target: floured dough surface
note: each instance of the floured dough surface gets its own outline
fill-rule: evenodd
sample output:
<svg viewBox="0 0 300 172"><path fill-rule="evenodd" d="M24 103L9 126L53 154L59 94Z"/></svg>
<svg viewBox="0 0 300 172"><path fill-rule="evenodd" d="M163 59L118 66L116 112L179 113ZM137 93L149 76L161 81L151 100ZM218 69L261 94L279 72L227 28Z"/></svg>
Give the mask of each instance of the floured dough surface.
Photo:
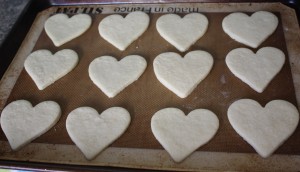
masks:
<svg viewBox="0 0 300 172"><path fill-rule="evenodd" d="M223 29L226 34L227 34L233 39L239 42L249 46L253 48L256 48L272 34L276 29L278 25L278 20L276 16L272 13L265 11L258 11L249 16L247 14L241 13L239 12L230 14L223 19L222 24Z"/></svg>
<svg viewBox="0 0 300 172"><path fill-rule="evenodd" d="M260 49L254 54L250 49L244 48L238 48L231 51L227 54L226 59L226 63L228 67L233 74L251 87L251 88L260 93L262 93L271 81L279 72L283 66L285 61L285 57L284 53L280 50L276 48L272 47L265 47Z"/></svg>
<svg viewBox="0 0 300 172"><path fill-rule="evenodd" d="M64 44L81 35L89 29L92 23L92 20L90 16L86 14L77 14L69 18L68 15L64 14L55 14L46 20L45 25L44 27L47 34L53 42L56 47L60 46Z"/></svg>
<svg viewBox="0 0 300 172"><path fill-rule="evenodd" d="M102 37L107 41L116 47L120 50L125 50L131 43L137 39L145 32L148 27L150 21L149 16L145 13L140 11L136 11L128 14L125 18L120 15L115 14L105 17L99 24L98 29L101 36Z"/></svg>
<svg viewBox="0 0 300 172"><path fill-rule="evenodd" d="M156 25L157 30L162 37L178 49L179 51L184 52L200 38L204 35L208 27L208 19L203 15L199 13L192 13L185 15L182 19L179 15L175 14L166 14L162 16L157 20Z"/></svg>
<svg viewBox="0 0 300 172"><path fill-rule="evenodd" d="M228 110L228 118L230 123L237 133L245 140L263 157L267 157L271 155L279 146L283 144L285 140L289 138L295 130L298 124L299 120L299 114L296 107L290 103L286 101L282 100L276 100L270 101L264 108L257 102L253 100L249 99L242 99L235 102L231 105Z"/></svg>
<svg viewBox="0 0 300 172"><path fill-rule="evenodd" d="M216 115L212 112L208 110L204 109L198 109L194 110L187 115L184 114L180 109L174 108L166 108L159 111L154 114L151 120L151 129L155 137L171 156L176 162L180 162L201 146L207 143L213 138L219 127L219 121Z"/></svg>
<svg viewBox="0 0 300 172"><path fill-rule="evenodd" d="M53 55L49 50L38 50L32 53L27 57L25 61L24 66L27 72L33 80L37 86L39 90L42 90L70 72L77 64L79 59L77 54L75 51L68 49L64 49L57 52Z"/></svg>
<svg viewBox="0 0 300 172"><path fill-rule="evenodd" d="M109 56L102 56L95 59L90 63L89 68L89 75L94 84L100 88L107 96L111 98L115 96L129 85L138 79L143 73L147 66L147 62L143 57L136 55L130 55L125 57L119 61L113 57Z"/></svg>
<svg viewBox="0 0 300 172"><path fill-rule="evenodd" d="M19 100L12 102L6 106L3 110L1 114L1 127L8 140L10 145L13 150L17 150L19 149L46 132L56 124L60 117L61 111L60 106L56 102L52 101L46 101L40 103L34 107L32 105L29 101L25 100Z"/></svg>
<svg viewBox="0 0 300 172"><path fill-rule="evenodd" d="M99 115L95 109L88 107L81 107L72 111L68 116L66 122L66 128L68 133L72 140L83 153L88 160L95 158L98 154L123 134L129 125L131 118L129 113L126 109L119 107L113 107L108 109L104 111Z"/></svg>
<svg viewBox="0 0 300 172"><path fill-rule="evenodd" d="M182 58L179 54L172 52L163 53L159 55L155 58L153 63L154 69L155 74L157 78L162 84L181 98L187 97L196 87L209 73L212 68L213 64L213 57L208 53L204 51L196 50L197 51L192 51L187 54Z"/></svg>

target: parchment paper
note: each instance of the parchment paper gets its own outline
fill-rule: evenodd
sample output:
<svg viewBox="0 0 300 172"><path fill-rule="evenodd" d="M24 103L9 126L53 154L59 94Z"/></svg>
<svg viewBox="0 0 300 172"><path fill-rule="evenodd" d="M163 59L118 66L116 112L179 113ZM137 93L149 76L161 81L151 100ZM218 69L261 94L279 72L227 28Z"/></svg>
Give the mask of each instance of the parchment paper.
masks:
<svg viewBox="0 0 300 172"><path fill-rule="evenodd" d="M209 26L206 34L184 53L180 52L160 36L155 27L156 20L163 14L150 14L150 24L148 29L139 39L134 42L124 51L119 50L104 40L98 33L98 24L108 14L91 14L93 21L91 28L81 36L59 47L55 47L43 30L33 50L48 49L54 53L63 49L74 49L78 54L80 59L78 64L74 70L44 90L40 91L25 70L22 71L6 103L21 99L29 100L35 105L42 101L53 100L60 104L62 111L62 116L58 123L49 131L34 141L38 143L63 144L73 144L66 131L65 124L67 115L76 108L83 106L89 106L94 108L100 113L106 109L115 106L120 106L125 108L130 112L132 120L128 130L110 146L115 147L157 149L163 149L151 133L150 123L152 115L160 109L168 107L175 107L183 110L186 114L197 108L204 108L214 111L220 120L220 127L215 137L208 143L198 150L204 151L225 152L255 152L233 129L230 125L227 116L227 110L231 103L242 98L250 98L256 100L263 106L270 101L276 99L286 100L297 106L294 88L280 15L276 13L280 22L275 32L257 49L252 49L255 53L260 47L270 46L278 48L286 54L286 61L281 71L272 81L263 93L257 93L231 73L225 63L225 58L228 52L235 48L248 47L233 40L222 30L221 22L228 13L202 13L209 19ZM214 58L214 64L210 73L187 98L181 99L162 85L155 77L152 63L156 56L165 52L177 52L183 56L192 50L204 50L212 54ZM105 55L110 55L119 59L132 54L142 55L148 63L146 71L139 79L113 98L109 98L98 88L93 84L88 75L88 66L93 59ZM299 126L296 131L275 153L286 154L300 154L300 131ZM6 140L1 129L0 140Z"/></svg>

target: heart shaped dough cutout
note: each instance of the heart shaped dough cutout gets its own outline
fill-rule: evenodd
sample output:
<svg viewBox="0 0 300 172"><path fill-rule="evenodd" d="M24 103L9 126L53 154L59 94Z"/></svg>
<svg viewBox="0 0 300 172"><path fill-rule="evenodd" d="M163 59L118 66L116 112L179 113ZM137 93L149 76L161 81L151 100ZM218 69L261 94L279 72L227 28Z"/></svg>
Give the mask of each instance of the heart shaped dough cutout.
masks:
<svg viewBox="0 0 300 172"><path fill-rule="evenodd" d="M224 31L233 39L239 42L249 46L253 48L256 48L272 34L276 29L278 24L278 20L276 16L273 14L269 12L263 11L259 11L249 16L243 13L234 13L230 14L223 19L222 26Z"/></svg>
<svg viewBox="0 0 300 172"><path fill-rule="evenodd" d="M131 55L125 57L119 61L113 57L109 56L105 56L99 57L95 59L90 63L89 68L89 75L94 84L100 88L107 96L111 98L115 96L129 85L138 79L143 73L146 68L147 64L146 60L142 57L137 55Z"/></svg>
<svg viewBox="0 0 300 172"><path fill-rule="evenodd" d="M182 19L179 15L173 14L167 14L162 16L157 20L156 25L157 30L161 36L171 44L176 47L179 51L183 52L185 51L199 39L204 35L208 27L208 20L204 15L197 13L186 14Z"/></svg>
<svg viewBox="0 0 300 172"><path fill-rule="evenodd" d="M251 88L260 93L262 93L271 81L279 72L284 64L285 60L285 56L283 52L277 48L269 47L265 47L258 50L256 54L255 54L250 50L246 48L238 48L233 50L227 54L226 59L226 63L228 67L233 74L251 87Z"/></svg>
<svg viewBox="0 0 300 172"><path fill-rule="evenodd" d="M32 105L29 101L25 100L18 100L13 102L12 102L6 106L3 110L1 114L1 125L2 129L8 140L10 145L13 150L17 150L29 143L33 140L46 132L56 124L59 119L61 114L61 110L59 105L55 102L51 101L46 101L40 103L33 108Z"/></svg>
<svg viewBox="0 0 300 172"><path fill-rule="evenodd" d="M298 124L299 120L299 114L295 106L288 102L283 100L274 100L269 102L264 108L257 102L253 100L249 99L242 99L235 102L229 107L228 112L228 118L230 123L236 132L254 148L259 155L263 157L267 157L271 155L279 146L283 144L285 140L290 137L295 130Z"/></svg>
<svg viewBox="0 0 300 172"><path fill-rule="evenodd" d="M219 127L219 121L216 115L212 112L208 110L204 109L197 109L190 112L187 116L180 110L176 108L167 108L159 111L154 114L151 120L151 129L155 137L171 156L176 162L180 162L201 146L205 144L213 138L217 131Z"/></svg>
<svg viewBox="0 0 300 172"><path fill-rule="evenodd" d="M113 107L103 111L100 116L95 109L88 107L81 107L72 111L68 116L66 122L66 128L68 133L72 140L78 147L82 151L86 158L90 160L94 158L98 154L113 142L123 134L129 125L131 119L129 113L126 109L119 107Z"/></svg>
<svg viewBox="0 0 300 172"><path fill-rule="evenodd" d="M99 24L98 29L101 36L107 41L119 49L123 51L124 50L134 41L144 33L148 27L150 21L149 16L145 13L140 11L136 11L136 12L129 13L124 19L121 15L116 14L105 17Z"/></svg>
<svg viewBox="0 0 300 172"><path fill-rule="evenodd" d="M42 90L53 83L61 78L71 71L77 65L78 61L78 56L76 52L72 50L68 49L64 49L55 53L54 56L50 51L46 50L38 50L30 54L25 61L24 65L27 72L31 77L37 86L39 90Z"/></svg>
<svg viewBox="0 0 300 172"><path fill-rule="evenodd" d="M88 30L91 25L92 21L91 17L89 15L85 14L77 14L73 16L70 18L65 14L56 14L47 19L44 26L46 32L49 37L57 47L65 43L70 41L75 38L78 37Z"/></svg>
<svg viewBox="0 0 300 172"><path fill-rule="evenodd" d="M213 64L213 57L208 53L204 51L196 50L198 51L192 51L186 54L183 59L179 54L172 52L163 53L157 56L153 62L154 70L156 76L159 81L166 87L180 97L183 98L187 97L196 87L209 73L212 68Z"/></svg>

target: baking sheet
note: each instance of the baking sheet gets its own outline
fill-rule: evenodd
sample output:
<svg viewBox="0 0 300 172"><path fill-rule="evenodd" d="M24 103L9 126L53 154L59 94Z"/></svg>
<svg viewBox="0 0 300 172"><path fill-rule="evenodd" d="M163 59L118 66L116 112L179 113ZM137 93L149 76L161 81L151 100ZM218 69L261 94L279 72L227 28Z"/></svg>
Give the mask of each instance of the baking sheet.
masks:
<svg viewBox="0 0 300 172"><path fill-rule="evenodd" d="M167 107L178 107L187 113L198 108L206 108L215 112L220 120L220 127L216 136L207 144L198 150L202 151L223 152L238 152L243 153L254 152L252 148L237 135L228 123L226 112L229 105L240 98L250 98L258 101L263 105L274 99L283 99L297 105L289 60L287 60L283 68L262 94L257 93L230 73L225 64L224 59L227 53L234 48L246 47L236 42L223 33L221 26L221 20L229 13L222 13L221 10L204 12L210 22L207 33L194 45L187 52L198 49L207 51L213 55L215 61L211 73L200 84L188 98L184 99L179 98L161 85L155 77L152 65L153 59L160 53L169 51L178 52L175 48L160 37L155 28L156 19L162 14L150 14L150 26L140 39L136 41L122 53L100 37L97 30L98 23L108 14L93 14L93 25L84 35L58 48L53 45L42 29L41 25L50 14L59 9L59 7L43 12L39 17L43 19L39 25L41 33L37 38L37 42L33 46L33 51L39 49L48 49L53 52L66 48L71 48L79 54L80 62L74 70L51 86L42 91L38 90L26 72L19 68L21 73L6 103L19 99L28 99L34 104L47 100L57 101L62 106L63 116L55 127L34 142L63 145L72 144L66 132L64 124L67 114L72 110L81 106L91 106L100 112L112 106L121 106L129 110L133 119L129 128L120 139L113 143L111 147L153 149L162 149L152 134L150 128L150 119L157 110ZM104 55L111 55L119 59L129 54L137 54L146 58L148 66L143 75L136 81L113 99L108 98L89 80L87 70L90 62L95 58ZM284 30L280 21L277 31L259 47L274 46L284 51L286 56L290 57L285 45ZM299 154L299 129L275 152L282 154ZM182 4L177 7L165 4L158 7L163 9L177 11L186 13L185 9L200 9L203 4ZM113 12L121 13L131 12L132 6L123 7L113 6L98 7L104 10L109 8ZM154 8L144 5L138 9L146 11ZM3 132L0 139L5 140ZM278 11L274 11L277 15L281 18ZM164 95L163 100L160 95ZM216 4L214 8L218 9ZM187 53L179 53L183 55Z"/></svg>

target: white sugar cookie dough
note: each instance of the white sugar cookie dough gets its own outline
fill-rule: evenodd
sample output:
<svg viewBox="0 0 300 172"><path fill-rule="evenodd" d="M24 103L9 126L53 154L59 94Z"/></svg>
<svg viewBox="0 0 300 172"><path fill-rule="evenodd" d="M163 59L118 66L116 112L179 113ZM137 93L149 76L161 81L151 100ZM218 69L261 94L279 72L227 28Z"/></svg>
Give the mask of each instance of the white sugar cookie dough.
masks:
<svg viewBox="0 0 300 172"><path fill-rule="evenodd" d="M68 133L72 140L83 153L88 160L95 158L98 154L123 134L129 125L131 118L129 113L126 109L119 107L113 107L108 109L104 111L99 115L95 109L88 107L81 107L72 111L68 116L66 122L66 128Z"/></svg>
<svg viewBox="0 0 300 172"><path fill-rule="evenodd" d="M279 73L283 66L285 61L285 57L284 53L280 50L276 48L272 47L264 47L260 49L254 54L250 49L244 48L238 48L233 50L228 53L225 60L228 67L233 74L251 87L251 88L260 93L262 93L275 76Z"/></svg>
<svg viewBox="0 0 300 172"><path fill-rule="evenodd" d="M208 19L203 15L199 13L193 13L185 15L182 19L179 15L175 14L166 14L162 16L157 20L156 25L157 30L161 36L171 44L176 47L179 51L184 52L200 38L204 35L208 27Z"/></svg>
<svg viewBox="0 0 300 172"><path fill-rule="evenodd" d="M26 59L24 65L25 69L37 86L39 90L41 90L45 89L45 88L61 78L71 71L74 67L75 68L78 62L78 56L76 52L72 50L68 49L64 49L62 50L57 52L53 55L49 50L38 50L30 54Z"/></svg>
<svg viewBox="0 0 300 172"><path fill-rule="evenodd" d="M219 121L216 115L212 112L208 110L204 109L198 109L194 110L187 115L184 114L180 109L174 108L167 108L157 111L153 116L151 120L151 129L155 137L166 150L170 155L174 161L179 162L183 160L191 154L197 149L208 142L213 138L217 131L219 127Z"/></svg>
<svg viewBox="0 0 300 172"><path fill-rule="evenodd" d="M124 19L121 15L116 14L105 17L99 24L98 29L101 36L102 37L111 44L117 48L122 51L126 49L129 45L137 39L145 32L148 27L150 21L149 17L146 13L139 11L135 11L137 12L133 12L129 13Z"/></svg>
<svg viewBox="0 0 300 172"><path fill-rule="evenodd" d="M89 68L89 76L93 83L103 91L107 96L111 98L115 96L129 85L138 79L143 73L146 68L147 64L146 60L142 57L137 55L130 55L125 57L119 61L113 57L109 56L102 56L95 59L90 63Z"/></svg>
<svg viewBox="0 0 300 172"><path fill-rule="evenodd" d="M257 102L253 100L249 99L242 99L235 102L229 107L228 112L228 118L230 123L236 132L254 148L259 155L265 158L268 157L281 145L290 137L297 127L299 120L299 114L297 108L292 104L286 101L282 100L276 100L270 101L264 108Z"/></svg>
<svg viewBox="0 0 300 172"><path fill-rule="evenodd" d="M60 117L61 111L60 106L56 102L52 101L45 101L40 103L34 107L32 105L29 101L25 100L18 100L13 102L12 102L6 106L3 110L1 114L1 127L3 131L7 138L10 145L13 150L17 150L19 149L46 132L56 124Z"/></svg>
<svg viewBox="0 0 300 172"><path fill-rule="evenodd" d="M249 16L247 14L241 13L239 12L230 14L223 19L222 24L223 29L226 34L227 34L233 39L239 42L249 46L253 48L256 48L270 36L276 29L278 24L278 20L276 16L272 13L265 11L258 11Z"/></svg>
<svg viewBox="0 0 300 172"><path fill-rule="evenodd" d="M92 22L92 20L90 16L86 14L77 14L69 18L68 15L64 14L56 14L47 19L44 26L46 33L53 42L56 47L60 46L65 43L70 41L86 32L90 27Z"/></svg>
<svg viewBox="0 0 300 172"><path fill-rule="evenodd" d="M153 64L155 74L157 78L162 84L181 98L186 98L197 86L209 73L211 71L213 64L213 57L208 53L204 51L196 50L197 51L192 51L188 53L182 58L179 54L172 52L163 53L159 55L154 59Z"/></svg>

